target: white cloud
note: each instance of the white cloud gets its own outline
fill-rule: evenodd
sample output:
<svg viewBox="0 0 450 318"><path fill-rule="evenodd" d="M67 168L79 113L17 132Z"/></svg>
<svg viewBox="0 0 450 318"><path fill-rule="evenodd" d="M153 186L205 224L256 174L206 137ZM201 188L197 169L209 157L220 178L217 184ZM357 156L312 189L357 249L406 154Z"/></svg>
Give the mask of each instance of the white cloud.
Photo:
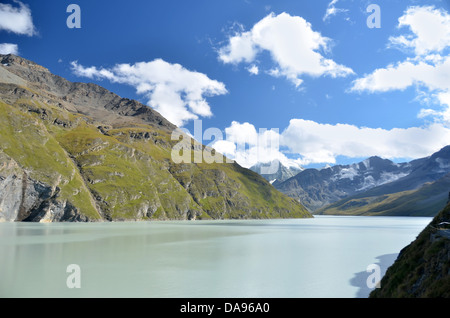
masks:
<svg viewBox="0 0 450 318"><path fill-rule="evenodd" d="M85 67L81 65L79 65L77 61L72 61L71 63L72 71L73 71L75 75L82 77L87 77L91 79L98 78L105 78L112 81L118 81L115 76L114 73L108 70L104 69L98 69L94 66L90 67Z"/></svg>
<svg viewBox="0 0 450 318"><path fill-rule="evenodd" d="M244 61L248 63L254 61L255 57L258 52L258 48L252 40L252 36L251 32L244 32L231 37L227 46L220 49L219 54L219 58L225 63L229 63L236 64Z"/></svg>
<svg viewBox="0 0 450 318"><path fill-rule="evenodd" d="M371 157L375 155L390 159L401 158L418 158L427 156L447 145L450 139L450 129L436 122L428 126L420 127L387 129L362 127L346 124L321 124L313 121L300 119L292 119L289 125L282 133L272 130L258 132L254 126L248 122L244 123L232 122L231 126L225 129L227 139L216 142L213 146L218 151L235 160L244 167L249 167L259 162L269 162L278 159L284 166L301 166L316 163L336 163L337 156L345 156L351 158ZM295 159L288 158L285 153L290 153Z"/></svg>
<svg viewBox="0 0 450 318"><path fill-rule="evenodd" d="M450 45L450 15L444 10L428 6L420 7L409 7L399 19L398 28L408 27L412 34L405 34L395 37L390 37L389 47L411 48L416 55L401 62L377 69L353 82L352 91L385 92L395 90L403 90L409 87L415 87L418 92L418 100L425 101L434 101L441 106L439 110L430 108L421 110L418 116L419 118L432 117L436 122L440 122L450 126L450 105L447 98L450 93L450 56L448 52Z"/></svg>
<svg viewBox="0 0 450 318"><path fill-rule="evenodd" d="M235 157L237 147L235 143L227 140L218 140L213 143L213 148L220 153L232 159Z"/></svg>
<svg viewBox="0 0 450 318"><path fill-rule="evenodd" d="M34 25L32 20L31 11L28 6L19 1L13 1L18 4L18 8L10 4L0 4L0 30L4 30L18 34L31 36L36 33Z"/></svg>
<svg viewBox="0 0 450 318"><path fill-rule="evenodd" d="M450 127L450 92L446 92L444 93L439 93L437 96L442 106L443 104L445 109L439 112L438 112L437 116L440 116L444 122L449 124Z"/></svg>
<svg viewBox="0 0 450 318"><path fill-rule="evenodd" d="M328 21L331 17L340 13L348 12L350 10L340 8L336 8L335 6L338 1L339 0L332 0L328 5L324 16L323 19L323 21Z"/></svg>
<svg viewBox="0 0 450 318"><path fill-rule="evenodd" d="M251 63L255 61L258 54L263 51L269 52L275 65L268 73L274 76L281 76L285 77L294 83L297 87L303 82L299 77L303 75L318 76L327 75L333 77L344 77L354 72L351 69L324 57L320 52L329 50L330 39L324 37L318 32L312 30L311 24L301 17L297 16L292 16L286 13L282 13L276 16L273 12L255 24L251 30L246 32L241 32L229 38L228 44L219 50L219 59L225 63L237 64L242 62Z"/></svg>
<svg viewBox="0 0 450 318"><path fill-rule="evenodd" d="M1 43L0 46L0 54L11 54L18 55L18 46L17 44L5 43Z"/></svg>
<svg viewBox="0 0 450 318"><path fill-rule="evenodd" d="M253 146L257 144L258 140L258 133L255 127L251 124L247 122L242 124L238 122L233 121L230 127L225 128L226 137L227 135L226 140L234 143L239 145L248 144Z"/></svg>
<svg viewBox="0 0 450 318"><path fill-rule="evenodd" d="M353 82L352 90L357 91L384 92L392 90L403 90L414 85L419 86L423 86L429 90L450 90L450 56L448 56L440 62L436 63L428 63L422 60L418 61L410 59L395 65L390 65L385 68L377 69L370 74L358 79Z"/></svg>
<svg viewBox="0 0 450 318"><path fill-rule="evenodd" d="M225 128L225 140L216 141L212 146L219 152L236 161L241 165L248 168L258 163L267 163L277 159L285 166L294 166L298 167L299 165L296 161L288 158L281 152L279 147L280 137L279 131L275 129L265 129L257 130L254 125L247 122L241 123L233 121L230 127Z"/></svg>
<svg viewBox="0 0 450 318"><path fill-rule="evenodd" d="M133 64L117 64L111 68L84 67L75 61L71 63L74 74L90 78L107 79L113 82L127 84L136 88L137 93L145 95L148 99L148 104L177 126L183 126L187 121L199 118L199 116L208 117L212 116L211 109L204 97L227 94L227 91L224 84L216 80L212 80L202 73L188 70L179 64L172 64L160 59L156 59L150 62L141 62Z"/></svg>
<svg viewBox="0 0 450 318"><path fill-rule="evenodd" d="M257 75L259 74L259 70L258 66L257 66L253 64L254 65L252 65L248 68L246 69L248 70L250 74Z"/></svg>
<svg viewBox="0 0 450 318"><path fill-rule="evenodd" d="M429 108L427 109L421 109L418 115L419 118L432 117L435 121L439 121L445 123L450 127L450 92L442 92L432 96L433 98L437 99L441 106L439 110Z"/></svg>
<svg viewBox="0 0 450 318"><path fill-rule="evenodd" d="M447 145L450 139L450 129L440 124L435 123L425 127L397 128L388 130L379 128L358 127L353 125L345 124L329 125L301 119L293 119L282 135L281 144L289 148L291 152L301 155L303 164L314 163L335 163L336 156L346 156L352 158L368 157L376 155L386 158L418 158L427 156Z"/></svg>
<svg viewBox="0 0 450 318"><path fill-rule="evenodd" d="M390 37L390 41L391 45L412 48L418 56L428 54L431 52L441 52L450 45L450 15L442 9L436 9L431 6L419 7L421 6L415 6L407 9L405 13L400 17L398 26L399 28L408 27L413 34L402 35L395 37Z"/></svg>

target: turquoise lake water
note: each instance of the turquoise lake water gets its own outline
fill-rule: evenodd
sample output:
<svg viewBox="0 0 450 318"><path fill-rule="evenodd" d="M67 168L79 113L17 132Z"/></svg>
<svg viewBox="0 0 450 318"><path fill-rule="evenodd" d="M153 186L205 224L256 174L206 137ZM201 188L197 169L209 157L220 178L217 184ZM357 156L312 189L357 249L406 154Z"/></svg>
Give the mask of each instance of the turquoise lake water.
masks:
<svg viewBox="0 0 450 318"><path fill-rule="evenodd" d="M367 297L371 290L366 282L371 272L365 271L370 264L379 264L382 274L394 262L400 250L414 240L432 218L412 217L387 217L317 216L313 219L222 221L179 221L161 222L67 223L40 224L30 223L0 223L0 297L215 297L227 298L240 297L287 297L291 298L308 297ZM80 288L69 288L66 282L77 274L76 281L80 283ZM66 269L71 264L76 264L79 270L75 273Z"/></svg>

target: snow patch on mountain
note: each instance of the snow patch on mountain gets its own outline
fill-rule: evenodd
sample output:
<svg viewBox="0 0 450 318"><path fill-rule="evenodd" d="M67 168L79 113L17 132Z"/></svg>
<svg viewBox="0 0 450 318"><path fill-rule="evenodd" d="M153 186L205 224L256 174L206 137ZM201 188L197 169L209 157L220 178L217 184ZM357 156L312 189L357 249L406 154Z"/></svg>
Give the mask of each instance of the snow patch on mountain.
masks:
<svg viewBox="0 0 450 318"><path fill-rule="evenodd" d="M362 161L362 163L366 168L367 170L370 169L371 165L370 167L370 159L365 159L367 160Z"/></svg>
<svg viewBox="0 0 450 318"><path fill-rule="evenodd" d="M341 179L349 179L353 181L354 177L360 175L360 174L355 164L353 164L347 168L342 168L339 172L339 173L332 177L332 181L335 181Z"/></svg>
<svg viewBox="0 0 450 318"><path fill-rule="evenodd" d="M399 179L408 175L410 173L398 173L386 172L382 172L379 179L377 180L371 175L365 177L362 186L356 191L362 191L370 189L374 187L382 185L391 182L395 181Z"/></svg>

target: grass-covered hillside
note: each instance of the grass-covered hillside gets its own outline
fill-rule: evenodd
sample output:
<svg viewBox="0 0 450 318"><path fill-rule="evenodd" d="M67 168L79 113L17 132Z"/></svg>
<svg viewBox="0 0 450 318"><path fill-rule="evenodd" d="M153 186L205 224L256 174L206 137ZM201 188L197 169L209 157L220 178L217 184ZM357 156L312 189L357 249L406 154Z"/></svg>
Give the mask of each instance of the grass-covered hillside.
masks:
<svg viewBox="0 0 450 318"><path fill-rule="evenodd" d="M441 209L447 200L450 189L450 173L434 182L427 183L417 189L392 193L369 195L370 192L352 196L346 198L328 206L323 209L318 211L319 214L344 215L373 215L396 216L435 216Z"/></svg>
<svg viewBox="0 0 450 318"><path fill-rule="evenodd" d="M171 140L171 132L175 127L153 110L135 101L124 99L96 85L69 82L52 74L44 68L24 59L10 55L4 56L0 69L0 221L85 221L110 220L260 218L294 218L311 216L301 204L277 191L261 176L234 163L174 163L171 158L173 146L179 142ZM204 147L189 140L193 148L201 151Z"/></svg>
<svg viewBox="0 0 450 318"><path fill-rule="evenodd" d="M450 298L450 202L432 221L420 234L415 241L401 251L397 259L394 263L387 271L381 282L380 289L375 289L370 295L370 297L377 298L395 298L426 297L439 298L443 297Z"/></svg>

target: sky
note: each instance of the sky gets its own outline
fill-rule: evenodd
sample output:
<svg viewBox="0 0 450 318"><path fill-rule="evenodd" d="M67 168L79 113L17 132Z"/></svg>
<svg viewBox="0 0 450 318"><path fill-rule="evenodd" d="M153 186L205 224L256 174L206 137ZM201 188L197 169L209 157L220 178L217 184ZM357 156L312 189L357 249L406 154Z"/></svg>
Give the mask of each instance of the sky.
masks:
<svg viewBox="0 0 450 318"><path fill-rule="evenodd" d="M450 0L411 1L397 0L320 0L316 1L284 0L235 0L101 1L50 0L36 1L0 1L0 54L14 53L42 65L53 73L75 82L94 82L124 97L135 99L156 110L176 125L185 129L198 140L215 148L244 166L277 159L287 166L316 167L357 162L374 155L399 162L428 156L450 143ZM208 138L208 129L221 132Z"/></svg>

